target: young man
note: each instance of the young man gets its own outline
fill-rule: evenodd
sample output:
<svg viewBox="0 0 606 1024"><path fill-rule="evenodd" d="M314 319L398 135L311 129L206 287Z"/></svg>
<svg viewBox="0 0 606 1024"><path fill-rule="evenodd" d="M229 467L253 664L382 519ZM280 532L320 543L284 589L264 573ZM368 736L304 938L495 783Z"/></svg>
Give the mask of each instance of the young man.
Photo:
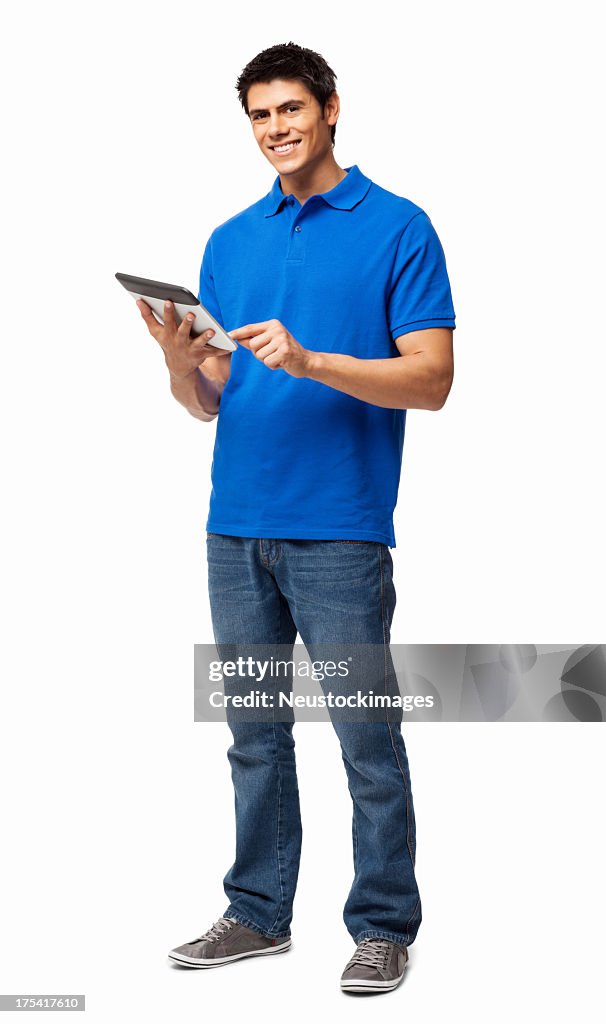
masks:
<svg viewBox="0 0 606 1024"><path fill-rule="evenodd" d="M442 409L452 384L454 312L442 246L427 214L413 203L376 185L355 165L342 169L332 152L340 106L333 72L320 55L289 42L261 52L243 71L236 86L259 149L278 174L268 195L214 229L204 251L200 279L200 300L239 343L231 355L208 346L212 332L192 340L187 319L177 330L169 303L162 328L144 302L139 304L150 331L163 347L173 395L197 420L217 421L207 535L210 604L216 645L294 644L298 632L308 651L323 643L384 645L386 661L396 597L392 576L393 516L399 483L406 409ZM416 832L408 762L399 722L335 722L353 803L354 880L344 908L344 922L357 947L341 977L345 991L385 991L398 986L422 918L415 870ZM241 722L227 716L234 740L228 751L236 797L236 859L223 880L230 906L205 934L168 954L174 961L194 967L214 967L246 956L279 953L288 948L302 837L292 722Z"/></svg>

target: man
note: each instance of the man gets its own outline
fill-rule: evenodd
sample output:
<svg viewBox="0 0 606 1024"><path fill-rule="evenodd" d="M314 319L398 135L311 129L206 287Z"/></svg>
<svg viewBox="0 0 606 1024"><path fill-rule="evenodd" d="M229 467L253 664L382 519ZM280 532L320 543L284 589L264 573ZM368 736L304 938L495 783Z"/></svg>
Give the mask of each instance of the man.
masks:
<svg viewBox="0 0 606 1024"><path fill-rule="evenodd" d="M187 318L177 330L171 305L167 303L163 328L143 301L140 311L164 352L173 396L197 419L210 422L218 415L206 540L211 610L216 645L294 644L298 632L308 651L323 643L383 645L387 656L395 599L390 548L395 546L393 515L399 483L406 409L442 409L452 384L454 312L442 246L427 214L413 203L376 185L356 166L340 168L333 153L340 104L333 72L320 55L289 42L261 52L243 71L236 86L258 146L277 173L271 192L212 231L202 259L199 299L222 325L240 325L229 332L239 348L227 354L208 346L212 331L192 340ZM398 986L421 921L421 904L414 871L416 836L409 768L399 722L335 722L353 802L354 880L344 908L344 922L357 947L340 978L343 991L385 991ZM204 935L171 951L171 960L194 967L215 967L244 957L288 950L302 838L292 722L241 722L227 715L234 742L228 751L236 797L236 857L223 882L230 906Z"/></svg>

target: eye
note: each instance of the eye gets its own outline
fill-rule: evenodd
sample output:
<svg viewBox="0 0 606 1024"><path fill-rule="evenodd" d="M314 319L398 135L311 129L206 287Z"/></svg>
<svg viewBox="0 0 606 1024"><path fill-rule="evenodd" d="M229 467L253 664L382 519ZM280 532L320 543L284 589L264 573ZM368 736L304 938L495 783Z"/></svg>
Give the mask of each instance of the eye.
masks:
<svg viewBox="0 0 606 1024"><path fill-rule="evenodd" d="M255 121L262 117L266 117L266 112L260 112L252 116L252 121ZM295 110L295 111L300 109L300 105L291 105L284 110Z"/></svg>

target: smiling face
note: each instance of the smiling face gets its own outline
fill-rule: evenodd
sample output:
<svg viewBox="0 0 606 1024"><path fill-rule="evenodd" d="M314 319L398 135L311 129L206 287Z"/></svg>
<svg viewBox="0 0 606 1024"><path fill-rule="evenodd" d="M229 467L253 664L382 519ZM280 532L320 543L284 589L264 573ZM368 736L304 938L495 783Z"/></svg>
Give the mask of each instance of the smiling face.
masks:
<svg viewBox="0 0 606 1024"><path fill-rule="evenodd" d="M331 126L336 124L339 112L339 98L335 92L326 104L324 119L320 105L316 99L300 81L276 79L268 83L256 83L249 88L247 98L250 119L257 143L264 155L281 175L299 173L323 161L332 151Z"/></svg>

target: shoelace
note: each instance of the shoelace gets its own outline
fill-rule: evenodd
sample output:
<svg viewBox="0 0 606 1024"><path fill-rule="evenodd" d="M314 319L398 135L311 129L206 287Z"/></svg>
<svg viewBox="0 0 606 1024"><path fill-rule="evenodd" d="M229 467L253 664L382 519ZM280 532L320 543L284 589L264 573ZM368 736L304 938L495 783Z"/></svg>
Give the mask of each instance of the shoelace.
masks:
<svg viewBox="0 0 606 1024"><path fill-rule="evenodd" d="M208 931L198 938L194 940L192 944L202 941L216 941L222 938L236 923L234 920L221 917Z"/></svg>
<svg viewBox="0 0 606 1024"><path fill-rule="evenodd" d="M349 967L355 964L360 964L380 968L385 968L387 964L391 943L387 940L382 939L366 938L360 943L356 951L347 965Z"/></svg>

